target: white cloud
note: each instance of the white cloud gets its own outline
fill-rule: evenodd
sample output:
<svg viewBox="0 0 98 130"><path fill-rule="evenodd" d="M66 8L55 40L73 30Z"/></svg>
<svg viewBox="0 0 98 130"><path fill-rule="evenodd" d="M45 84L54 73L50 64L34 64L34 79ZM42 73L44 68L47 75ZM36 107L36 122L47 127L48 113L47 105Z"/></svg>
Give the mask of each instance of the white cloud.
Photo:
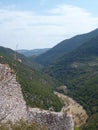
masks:
<svg viewBox="0 0 98 130"><path fill-rule="evenodd" d="M51 47L58 43L58 42L77 34L87 32L92 30L98 27L98 18L96 17L94 17L89 13L81 8L70 5L60 5L53 9L50 10L46 13L49 15L39 15L34 12L22 11L18 11L11 8L12 9L8 8L0 9L0 45L9 46L7 47L15 48L16 44L18 43L20 48L25 48L29 49L36 48Z"/></svg>

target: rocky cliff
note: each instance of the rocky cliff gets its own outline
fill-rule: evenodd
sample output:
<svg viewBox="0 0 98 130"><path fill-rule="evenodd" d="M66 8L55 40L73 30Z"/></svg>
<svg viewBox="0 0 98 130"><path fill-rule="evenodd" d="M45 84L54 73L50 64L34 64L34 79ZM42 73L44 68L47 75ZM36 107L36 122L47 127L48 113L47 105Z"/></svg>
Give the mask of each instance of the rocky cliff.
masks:
<svg viewBox="0 0 98 130"><path fill-rule="evenodd" d="M8 66L10 65L4 64L0 64L0 122L5 122L9 120L11 120L13 122L19 121L21 119L28 120L30 122L37 122L38 124L47 126L49 130L73 130L74 123L73 122L72 116L64 114L63 112L58 113L54 112L47 111L38 109L39 108L30 108L26 106L26 102L25 102L21 91L21 87L19 83L16 80L16 76L12 71L12 69Z"/></svg>
<svg viewBox="0 0 98 130"><path fill-rule="evenodd" d="M16 80L16 75L14 74L12 74L12 72L11 68L7 65L3 64L4 65L0 64L0 119L1 123L3 121L12 120L10 121L14 122L21 119L22 117L26 119L27 117L26 103L25 102L23 98L20 85Z"/></svg>

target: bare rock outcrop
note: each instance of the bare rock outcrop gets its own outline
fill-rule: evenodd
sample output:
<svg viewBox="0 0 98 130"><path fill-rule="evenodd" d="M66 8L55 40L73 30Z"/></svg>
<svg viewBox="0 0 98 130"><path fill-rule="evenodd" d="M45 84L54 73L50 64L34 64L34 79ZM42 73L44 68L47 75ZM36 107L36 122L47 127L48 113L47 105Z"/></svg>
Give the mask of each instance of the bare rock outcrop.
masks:
<svg viewBox="0 0 98 130"><path fill-rule="evenodd" d="M61 112L52 112L44 110L41 110L37 108L29 108L28 115L29 113L29 121L34 122L40 123L40 125L45 125L47 126L49 130L73 130L74 125L73 120L71 115L67 115Z"/></svg>
<svg viewBox="0 0 98 130"><path fill-rule="evenodd" d="M23 96L21 90L20 84L16 81L16 76L15 74L11 74L11 70L9 66L4 64L5 65L0 64L0 70L1 74L0 83L0 119L1 123L3 120L3 122L8 120L12 120L10 121L14 122L21 119L22 118L27 119L27 113L26 104L23 98Z"/></svg>

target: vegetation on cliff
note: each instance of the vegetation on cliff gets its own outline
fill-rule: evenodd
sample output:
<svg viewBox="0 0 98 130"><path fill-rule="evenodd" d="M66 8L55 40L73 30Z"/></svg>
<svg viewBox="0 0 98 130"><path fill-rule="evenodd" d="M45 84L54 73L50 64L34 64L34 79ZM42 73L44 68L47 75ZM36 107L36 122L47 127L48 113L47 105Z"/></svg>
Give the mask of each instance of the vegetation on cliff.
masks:
<svg viewBox="0 0 98 130"><path fill-rule="evenodd" d="M10 49L6 48L0 47L0 63L5 63L9 64L16 74L17 76L17 81L21 84L23 95L26 101L27 105L34 107L38 107L46 109L48 109L52 107L56 111L60 111L63 105L58 98L58 97L53 94L53 91L57 84L56 80L54 80L50 77L39 71L38 71L31 66L33 66L31 62L25 57L17 53L17 59L14 58L15 52Z"/></svg>
<svg viewBox="0 0 98 130"><path fill-rule="evenodd" d="M49 129L45 126L43 126L35 122L32 122L31 124L25 121L21 120L18 122L17 122L14 124L11 122L4 123L0 124L0 130L11 130L9 129L16 130L47 130Z"/></svg>

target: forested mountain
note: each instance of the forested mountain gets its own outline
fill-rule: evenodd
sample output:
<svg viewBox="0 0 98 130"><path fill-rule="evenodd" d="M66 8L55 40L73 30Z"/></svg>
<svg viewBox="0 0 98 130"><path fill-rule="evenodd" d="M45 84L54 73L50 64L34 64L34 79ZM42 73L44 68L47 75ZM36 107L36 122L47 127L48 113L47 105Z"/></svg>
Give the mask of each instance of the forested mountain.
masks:
<svg viewBox="0 0 98 130"><path fill-rule="evenodd" d="M17 52L24 55L28 57L33 56L37 56L46 52L50 49L49 48L45 48L43 49L39 49L27 50L17 50Z"/></svg>
<svg viewBox="0 0 98 130"><path fill-rule="evenodd" d="M69 90L68 94L71 96L84 106L85 109L87 110L90 117L87 123L83 129L84 130L96 130L98 127L98 121L97 123L98 115L98 37L93 37L93 38L89 40L83 44L79 47L68 54L63 55L60 59L53 64L48 67L48 69L46 69L46 73L47 73L54 77L62 83L68 86Z"/></svg>
<svg viewBox="0 0 98 130"><path fill-rule="evenodd" d="M35 58L35 61L45 66L50 64L54 62L60 57L63 56L63 55L68 53L75 49L87 41L92 38L98 36L98 29L97 29L93 31L82 35L78 35L69 39L65 40L61 42L51 49L45 53L40 55L39 56Z"/></svg>
<svg viewBox="0 0 98 130"><path fill-rule="evenodd" d="M34 107L38 107L46 109L50 109L48 108L53 107L55 111L59 111L61 109L62 105L62 104L58 98L53 93L54 88L55 88L58 83L53 79L47 75L33 68L32 63L24 56L17 53L10 49L2 47L0 47L0 63L9 64L12 69L17 76L17 81L21 84L23 95L26 101L27 105Z"/></svg>
<svg viewBox="0 0 98 130"><path fill-rule="evenodd" d="M34 68L36 66L32 59L28 58L11 50L11 49L0 47L0 63L8 63L17 75L17 80L21 85L23 94L26 101L29 106L38 107L46 109L53 107L55 111L59 111L62 106L62 104L60 101L53 93L54 90L59 90L55 88L63 84L63 85L67 85L68 89L67 94L77 101L78 102L83 105L83 107L87 110L89 117L85 126L83 126L82 130L97 130L98 126L98 29L86 34L76 36L70 39L68 39L62 42L47 52L35 58L36 59L34 60L43 65L45 65L45 68L43 68L45 73L42 72Z"/></svg>
<svg viewBox="0 0 98 130"><path fill-rule="evenodd" d="M98 58L97 60L98 52L98 37L97 37L90 39L90 40L82 45L78 48L71 52L71 53L63 55L63 56L54 63L49 66L48 69L50 74L57 78L60 78L58 79L62 82L66 83L66 81L64 82L64 76L68 79L72 77L69 77L70 76L69 73L70 72L75 69L75 71L80 69L78 68L83 68L83 70L86 66L87 68L89 67L94 68L92 67L96 68L97 62ZM68 78L66 77L68 76Z"/></svg>

